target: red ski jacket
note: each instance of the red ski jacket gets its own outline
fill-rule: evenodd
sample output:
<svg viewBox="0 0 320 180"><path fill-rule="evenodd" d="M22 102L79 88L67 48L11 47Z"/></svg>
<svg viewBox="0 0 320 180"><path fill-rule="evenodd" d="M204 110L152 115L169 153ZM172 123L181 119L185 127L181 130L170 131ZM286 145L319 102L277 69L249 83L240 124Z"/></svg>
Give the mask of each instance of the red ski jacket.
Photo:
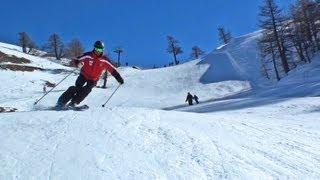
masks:
<svg viewBox="0 0 320 180"><path fill-rule="evenodd" d="M98 81L103 71L107 70L107 71L113 75L120 84L123 84L123 80L122 78L114 66L110 63L108 58L106 56L102 55L100 56L93 52L89 52L85 53L73 61L77 66L80 63L84 64L83 65L81 69L81 74L88 80L94 81Z"/></svg>

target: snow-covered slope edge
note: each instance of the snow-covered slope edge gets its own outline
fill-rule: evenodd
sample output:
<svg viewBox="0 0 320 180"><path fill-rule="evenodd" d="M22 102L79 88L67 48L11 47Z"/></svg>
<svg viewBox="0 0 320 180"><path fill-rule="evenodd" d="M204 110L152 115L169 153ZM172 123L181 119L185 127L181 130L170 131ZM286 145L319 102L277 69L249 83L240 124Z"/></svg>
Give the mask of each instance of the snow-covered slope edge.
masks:
<svg viewBox="0 0 320 180"><path fill-rule="evenodd" d="M200 64L210 64L209 70L205 73L201 79L202 82L207 83L217 82L231 80L245 80L250 81L252 85L262 85L265 81L260 72L260 62L258 54L257 46L257 42L261 35L261 31L257 31L257 32L235 38L228 44L220 47L215 50L211 53L206 56L201 60Z"/></svg>
<svg viewBox="0 0 320 180"><path fill-rule="evenodd" d="M21 50L22 48L18 46L4 43L0 43L0 52L1 52L7 55L12 56L12 55L17 57L20 58L24 58L31 61L31 63L30 64L26 64L29 66L52 70L53 69L61 69L70 70L70 68L60 65L60 64L49 61L46 59L41 57L28 54L22 52Z"/></svg>
<svg viewBox="0 0 320 180"><path fill-rule="evenodd" d="M303 65L289 72L289 74L276 84L271 86L264 86L264 88L254 88L244 94L239 94L235 96L227 97L218 101L212 101L201 103L200 105L192 107L182 107L184 108L177 107L173 109L177 110L191 112L205 113L221 111L231 111L248 108L264 107L269 105L273 105L279 109L278 103L282 108L282 102L288 101L294 99L300 98L315 97L320 97L320 55L318 55L313 58L311 63ZM292 106L296 108L305 105L296 104ZM288 110L291 109L289 105Z"/></svg>

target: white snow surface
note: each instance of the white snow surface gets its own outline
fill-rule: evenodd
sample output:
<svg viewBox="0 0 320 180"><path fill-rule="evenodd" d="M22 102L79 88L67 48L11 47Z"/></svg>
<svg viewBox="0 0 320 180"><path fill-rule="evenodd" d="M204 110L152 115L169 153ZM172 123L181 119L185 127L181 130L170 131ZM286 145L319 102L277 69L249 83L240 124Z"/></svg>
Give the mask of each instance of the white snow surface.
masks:
<svg viewBox="0 0 320 180"><path fill-rule="evenodd" d="M266 86L258 72L255 42L259 36L259 31L236 39L230 44L224 46L203 58L173 67L150 70L140 70L129 68L118 68L125 81L104 109L101 106L119 84L112 78L108 78L108 89L95 88L83 103L89 105L90 109L82 112L72 111L51 111L45 109L54 105L57 99L69 86L74 84L78 74L73 74L37 105L33 106L34 101L43 95L42 89L44 81L58 82L65 77L67 73L55 74L40 71L24 72L0 71L0 81L5 82L0 88L0 106L18 108L18 112L0 114L0 179L10 180L47 179L183 179L320 179L320 96L320 56L315 57L312 63L293 71L277 85ZM200 104L188 107L184 102L187 92L196 93L200 98ZM39 58L39 65L49 65L47 60Z"/></svg>

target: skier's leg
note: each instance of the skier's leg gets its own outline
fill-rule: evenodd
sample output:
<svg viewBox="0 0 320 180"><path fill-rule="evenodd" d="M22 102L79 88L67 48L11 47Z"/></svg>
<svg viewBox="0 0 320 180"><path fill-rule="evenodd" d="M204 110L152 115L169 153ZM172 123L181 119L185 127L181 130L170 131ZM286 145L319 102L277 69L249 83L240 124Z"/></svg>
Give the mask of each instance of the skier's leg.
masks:
<svg viewBox="0 0 320 180"><path fill-rule="evenodd" d="M83 76L81 75L77 78L76 82L76 86L72 86L68 88L68 90L63 93L59 98L57 104L57 106L63 107L64 106L76 95L76 93L80 91L82 86L84 85L86 81L85 80Z"/></svg>
<svg viewBox="0 0 320 180"><path fill-rule="evenodd" d="M87 81L83 75L81 74L80 74L75 83L75 85L77 89L77 94L79 92Z"/></svg>
<svg viewBox="0 0 320 180"><path fill-rule="evenodd" d="M63 107L64 106L71 100L76 92L76 87L74 86L70 86L59 98L57 102L57 106Z"/></svg>
<svg viewBox="0 0 320 180"><path fill-rule="evenodd" d="M76 95L72 98L71 103L72 104L80 104L88 95L92 90L93 88L96 84L96 82L94 81L87 81L87 84L83 87L82 87L80 91L76 93Z"/></svg>

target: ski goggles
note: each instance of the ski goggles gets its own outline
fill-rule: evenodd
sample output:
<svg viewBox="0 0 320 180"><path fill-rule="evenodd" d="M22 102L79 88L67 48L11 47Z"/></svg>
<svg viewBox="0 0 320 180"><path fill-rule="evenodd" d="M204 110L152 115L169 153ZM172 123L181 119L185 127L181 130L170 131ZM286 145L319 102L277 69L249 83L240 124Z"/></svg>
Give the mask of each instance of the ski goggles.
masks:
<svg viewBox="0 0 320 180"><path fill-rule="evenodd" d="M104 49L102 48L95 48L94 50L99 53L103 53L104 51Z"/></svg>

